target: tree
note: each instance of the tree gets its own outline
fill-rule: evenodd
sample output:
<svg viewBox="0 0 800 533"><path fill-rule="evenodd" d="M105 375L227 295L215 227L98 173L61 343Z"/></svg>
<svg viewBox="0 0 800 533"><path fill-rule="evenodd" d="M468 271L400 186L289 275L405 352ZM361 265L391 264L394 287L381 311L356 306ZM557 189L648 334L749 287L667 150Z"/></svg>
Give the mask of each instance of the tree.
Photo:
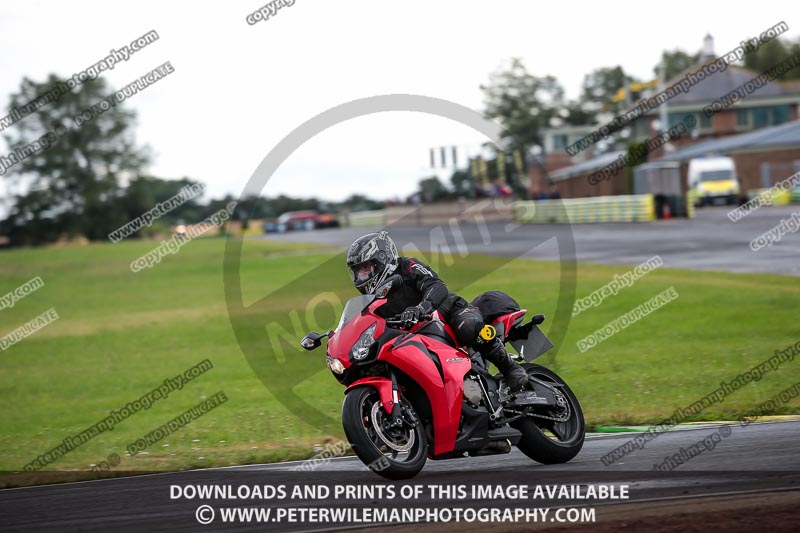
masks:
<svg viewBox="0 0 800 533"><path fill-rule="evenodd" d="M449 197L449 191L436 176L433 176L420 180L419 187L420 192L426 202L433 202Z"/></svg>
<svg viewBox="0 0 800 533"><path fill-rule="evenodd" d="M773 39L762 45L758 50L744 54L744 67L760 73L771 68L781 62L792 57L796 57L800 55L800 40L794 43L777 39ZM775 78L781 81L800 79L800 67L796 67Z"/></svg>
<svg viewBox="0 0 800 533"><path fill-rule="evenodd" d="M588 108L595 112L602 110L619 110L625 106L626 102L632 103L634 99L633 95L620 92L630 90L630 84L638 80L626 74L621 66L599 68L584 76L581 100L588 105ZM622 94L621 98L617 97Z"/></svg>
<svg viewBox="0 0 800 533"><path fill-rule="evenodd" d="M160 202L164 202L180 193L184 187L193 187L200 184L185 177L179 180L166 180L150 176L141 176L132 180L123 192L121 204L125 207L127 220L131 220L150 210ZM188 223L196 222L202 219L203 208L197 201L201 195L197 195L171 210L160 218L160 222L168 224L183 220Z"/></svg>
<svg viewBox="0 0 800 533"><path fill-rule="evenodd" d="M340 209L350 209L352 212L378 210L385 208L385 203L386 202L372 199L361 194L353 194L342 202L336 206Z"/></svg>
<svg viewBox="0 0 800 533"><path fill-rule="evenodd" d="M481 89L484 93L487 117L499 120L503 128L501 135L515 146L527 146L542 145L540 129L550 126L551 119L560 117L559 111L564 107L564 90L553 76L536 77L528 72L521 59L513 57L509 68L491 73L489 85L481 85Z"/></svg>
<svg viewBox="0 0 800 533"><path fill-rule="evenodd" d="M85 82L78 90L69 90L39 107L6 130L5 137L11 149L6 161L18 160L7 169L7 177L25 191L13 197L13 205L0 230L11 238L12 244L36 244L51 241L61 235L84 235L91 239L105 239L109 233L126 222L126 210L120 206L120 180L134 178L149 159L145 151L135 146L132 129L135 122L135 112L119 104L101 112L98 106L92 118L79 126L75 119L113 93L105 81L100 78ZM24 77L18 93L12 94L9 109L10 114L60 85L57 77L52 74L41 84Z"/></svg>
<svg viewBox="0 0 800 533"><path fill-rule="evenodd" d="M597 114L592 105L582 101L576 102L568 102L560 112L560 117L565 124L578 126L592 124L596 121L596 116Z"/></svg>
<svg viewBox="0 0 800 533"><path fill-rule="evenodd" d="M473 178L470 171L466 170L455 170L451 176L450 180L454 191L456 195L470 197L474 196Z"/></svg>
<svg viewBox="0 0 800 533"><path fill-rule="evenodd" d="M690 55L680 49L676 49L672 51L663 50L661 60L653 69L656 78L660 77L662 65L666 67L664 78L665 81L669 80L699 62L700 52Z"/></svg>

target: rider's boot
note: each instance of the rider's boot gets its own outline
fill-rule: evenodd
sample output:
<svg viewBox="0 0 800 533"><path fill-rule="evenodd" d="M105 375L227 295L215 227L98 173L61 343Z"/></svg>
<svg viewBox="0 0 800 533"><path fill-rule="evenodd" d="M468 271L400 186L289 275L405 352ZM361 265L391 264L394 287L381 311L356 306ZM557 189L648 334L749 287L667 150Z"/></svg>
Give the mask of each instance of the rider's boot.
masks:
<svg viewBox="0 0 800 533"><path fill-rule="evenodd" d="M483 356L497 367L504 376L512 392L518 392L528 383L529 379L527 372L510 357L503 344L499 339L495 339L491 343L483 346L481 352Z"/></svg>

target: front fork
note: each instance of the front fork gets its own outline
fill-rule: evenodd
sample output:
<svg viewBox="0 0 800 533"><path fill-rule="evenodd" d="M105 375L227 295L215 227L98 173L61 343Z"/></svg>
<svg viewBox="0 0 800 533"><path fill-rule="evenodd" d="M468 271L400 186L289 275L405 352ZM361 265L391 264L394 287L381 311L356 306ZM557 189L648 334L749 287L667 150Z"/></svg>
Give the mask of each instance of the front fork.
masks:
<svg viewBox="0 0 800 533"><path fill-rule="evenodd" d="M389 377L379 376L372 376L358 380L346 388L345 393L358 386L369 386L377 390L385 412L388 413L391 419L390 426L398 428L402 426L404 422L413 428L417 425L417 419L411 411L403 412L400 404L399 391L399 387L395 373L389 367L388 371Z"/></svg>
<svg viewBox="0 0 800 533"><path fill-rule="evenodd" d="M391 381L391 387L393 406L391 413L392 422L391 426L399 428L402 424L402 419L399 398L398 385L395 373L389 368L389 374Z"/></svg>
<svg viewBox="0 0 800 533"><path fill-rule="evenodd" d="M393 407L391 413L392 422L391 426L395 428L401 428L404 422L410 427L413 428L417 426L417 420L412 410L408 410L403 413L401 407L399 399L399 388L396 376L392 369L390 367L388 371L391 380Z"/></svg>

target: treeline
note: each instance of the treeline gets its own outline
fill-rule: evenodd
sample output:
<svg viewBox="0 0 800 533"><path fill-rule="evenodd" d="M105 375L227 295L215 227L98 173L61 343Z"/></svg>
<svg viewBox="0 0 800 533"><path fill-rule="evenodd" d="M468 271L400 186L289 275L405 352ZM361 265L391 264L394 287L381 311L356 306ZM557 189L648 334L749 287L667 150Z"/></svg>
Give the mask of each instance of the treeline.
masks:
<svg viewBox="0 0 800 533"><path fill-rule="evenodd" d="M0 117L0 129L11 151L0 155L0 176L10 194L0 200L0 238L6 238L12 246L45 244L59 239L83 236L91 240L107 240L109 234L195 182L187 178L175 181L149 176L145 169L151 160L151 150L134 143L135 113L126 101L110 106L107 97L115 92L103 78L88 80L78 88L57 94L51 91L61 82L53 73L40 83L24 77L17 92L11 95L7 115ZM653 87L653 80L638 80L618 66L599 68L585 76L578 99L566 100L563 88L554 76L530 74L519 59L512 59L510 65L491 74L484 90L486 115L502 123L505 153L528 154L532 147L541 146L543 129L563 125L585 125L612 118L614 114ZM428 202L466 196L525 193L523 165L496 156L481 160L475 169L456 169L447 185L434 176L421 179L418 191L405 201ZM383 208L384 202L357 195L337 204L316 199L250 197L242 200L232 217L242 220L274 218L287 211L312 209L324 213L347 209L355 211ZM188 223L199 221L237 199L232 197L208 201L197 197L162 216L138 236L182 220ZM776 39L744 57L744 66L759 71L800 52L800 44ZM699 57L679 50L664 53L653 73L663 68L668 79L694 64ZM800 67L784 74L782 80L800 79Z"/></svg>
<svg viewBox="0 0 800 533"><path fill-rule="evenodd" d="M40 213L37 208L27 203L39 196L34 192L20 197L8 216L0 224L0 236L8 237L11 246L40 245L63 239L85 237L91 240L108 241L109 235L123 226L162 205L170 204L170 209L156 215L154 220L142 225L141 229L126 238L146 238L170 233L172 227L179 223L190 224L197 223L224 209L233 201L238 203L230 219L238 221L261 220L273 219L288 211L313 210L322 213L338 213L346 210L351 212L384 208L385 202L374 200L361 195L353 195L342 202L333 202L316 199L295 198L283 195L271 198L259 196L250 196L240 199L230 195L220 198L207 200L202 194L195 195L185 194L191 190L202 190L202 184L187 178L168 180L150 176L143 176L134 179L99 209L84 212L84 216L70 219L68 214L58 217L40 216L26 217L25 214ZM72 222L66 226L61 225L66 221Z"/></svg>
<svg viewBox="0 0 800 533"><path fill-rule="evenodd" d="M80 88L45 99L40 98L61 81L53 74L41 83L24 78L18 92L10 96L9 116L18 114L17 110L26 109L26 115L15 123L0 125L11 152L0 156L0 177L5 180L7 195L0 199L0 239L11 246L47 244L58 240L82 237L98 241L109 240L109 234L178 194L183 189L198 183L190 179L168 180L148 175L144 170L151 161L150 150L133 142L137 114L124 103L113 106L103 106L104 100L113 90L104 79L88 80ZM272 198L250 197L241 201L232 217L239 220L276 217L285 211L312 209L323 212L335 212L341 209L361 210L382 208L384 203L357 194L342 202L333 203L315 199L300 199L283 196ZM239 198L229 197L209 200L199 194L166 212L134 234L134 238L162 232L179 221L189 224L202 220ZM77 120L88 109L94 109L90 120Z"/></svg>

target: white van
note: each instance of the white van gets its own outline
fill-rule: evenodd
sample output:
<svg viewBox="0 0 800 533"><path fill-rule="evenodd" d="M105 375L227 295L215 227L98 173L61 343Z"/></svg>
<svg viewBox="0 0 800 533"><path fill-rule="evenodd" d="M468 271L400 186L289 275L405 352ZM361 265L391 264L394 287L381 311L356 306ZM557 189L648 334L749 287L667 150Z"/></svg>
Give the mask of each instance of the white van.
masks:
<svg viewBox="0 0 800 533"><path fill-rule="evenodd" d="M689 188L693 192L696 206L701 206L709 204L737 204L740 193L740 186L733 159L729 157L705 157L689 160L688 180Z"/></svg>

